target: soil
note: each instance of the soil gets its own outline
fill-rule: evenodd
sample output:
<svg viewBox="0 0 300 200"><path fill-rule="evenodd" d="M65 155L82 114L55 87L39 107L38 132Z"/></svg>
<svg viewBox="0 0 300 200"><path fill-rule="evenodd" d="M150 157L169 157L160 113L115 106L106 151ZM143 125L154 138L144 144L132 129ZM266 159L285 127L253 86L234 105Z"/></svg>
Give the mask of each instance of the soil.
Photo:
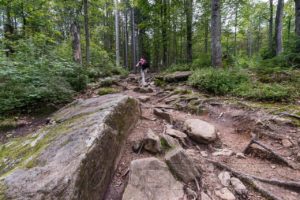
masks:
<svg viewBox="0 0 300 200"><path fill-rule="evenodd" d="M259 135L258 140L267 146L282 157L298 166L300 162L297 158L297 155L300 151L300 128L290 123L280 120L275 123L271 122L275 116L266 113L260 109L252 109L229 102L225 99L219 99L214 97L210 97L196 92L191 93L203 102L209 102L204 105L204 112L192 112L188 109L184 109L188 106L187 94L180 94L173 92L181 88L182 90L190 89L183 83L175 84L166 88L155 87L153 83L149 87L153 88L155 92L145 94L134 92L134 88L138 87L138 76L134 75L130 75L130 77L121 81L119 84L114 86L125 94L137 98L144 96L149 96L150 100L144 103L141 102L142 115L137 125L128 138L125 144L110 185L106 195L105 200L121 200L129 175L129 168L131 161L136 159L154 156L163 159L164 154L158 155L154 155L142 150L135 154L132 149L134 142L141 140L148 129L152 129L155 134L159 135L163 133L168 123L152 114L155 107L167 107L168 112L172 115L174 119L173 128L181 130L183 121L190 118L195 118L203 120L215 125L218 131L219 140L215 143L210 145L199 145L190 140L185 148L199 163L197 163L202 170L202 176L200 182L200 190L193 183L185 186L195 190L199 196L202 190L216 200L220 199L215 194L214 190L222 188L217 176L222 170L205 161L206 158L214 160L224 164L239 172L269 179L275 179L285 181L295 181L300 182L300 172L299 168L293 169L273 159L268 159L260 157L253 153L246 154L244 158L237 158L235 155L231 156L214 156L211 154L219 149L229 149L236 153L242 152L252 139L253 133ZM47 117L34 119L32 118L25 118L26 123L13 130L0 134L0 142L3 142L10 138L25 135L38 129L47 123ZM285 188L259 182L264 189L273 194L280 199L285 200L300 200L300 191ZM266 200L263 194L254 190L251 185L246 185L249 192L248 197L243 197L236 195L237 199ZM82 98L87 98L97 96L97 90L93 91L89 90L87 94L79 96ZM293 145L290 147L283 147L281 138L288 138ZM209 157L201 157L201 151L205 151ZM183 101L178 99L183 97Z"/></svg>
<svg viewBox="0 0 300 200"><path fill-rule="evenodd" d="M196 118L206 121L216 126L218 130L219 141L212 145L198 145L190 141L189 145L186 150L192 152L196 158L199 158L202 171L201 187L198 192L194 184L188 186L196 190L199 195L201 190L207 193L214 199L219 199L214 192L215 189L222 188L217 177L222 170L205 161L205 158L201 158L200 150L208 152L208 158L219 162L225 164L233 169L243 173L265 178L269 178L288 181L300 181L300 171L281 164L273 160L264 159L248 154L244 159L238 158L234 155L229 157L223 156L214 157L212 154L215 150L227 148L236 153L241 152L248 144L252 138L251 134L255 127L248 127L253 125L253 118L257 117L257 121L261 119L261 110L254 115L252 111L252 119L236 120L235 114L239 113L243 115L249 111L237 109L233 106L224 104L222 101L223 106L212 107L208 107L209 110L201 115L197 115L175 109L168 109L169 113L173 116L174 120L173 128L180 130L185 119ZM142 117L126 142L120 160L105 198L107 200L121 200L128 178L130 161L141 158L155 156L163 159L163 155L152 155L144 151L137 153L133 153L132 146L135 141L141 140L148 129L152 129L155 133L159 135L163 133L167 124L164 120L157 118L153 113L154 107L172 107L164 102L162 99L171 93L152 85L154 92L149 94L136 93L132 90L138 86L137 81L125 81L121 84L126 86L126 90L122 93L137 98L141 96L149 96L150 100L145 103L141 103L142 113ZM281 141L266 137L260 137L259 141L267 145L273 150L284 157L293 161L298 164L293 156L299 149L298 143L288 148L282 146ZM276 196L280 199L289 200L300 200L300 191L291 190L284 188L264 183L259 183L263 188ZM283 124L285 125L278 127L275 132L280 132L284 128L284 132L280 136L292 138L296 140L300 137L299 130L296 126ZM249 191L248 197L244 197L236 195L237 199L261 200L266 199L262 194L254 190L250 185L246 185ZM200 93L199 96L204 97ZM232 188L229 188L232 192Z"/></svg>

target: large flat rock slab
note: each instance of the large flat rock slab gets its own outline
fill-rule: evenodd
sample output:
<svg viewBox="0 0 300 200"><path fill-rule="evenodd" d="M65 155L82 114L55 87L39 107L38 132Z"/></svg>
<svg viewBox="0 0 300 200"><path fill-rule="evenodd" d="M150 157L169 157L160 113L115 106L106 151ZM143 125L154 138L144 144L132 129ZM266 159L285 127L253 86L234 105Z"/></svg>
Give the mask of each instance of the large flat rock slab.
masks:
<svg viewBox="0 0 300 200"><path fill-rule="evenodd" d="M43 128L35 133L20 139L4 144L10 151L18 150L13 157L8 151L5 159L11 160L15 159L13 164L6 168L0 167L1 179L0 196L4 196L8 199L24 200L51 199L102 199L113 174L122 146L131 130L139 118L140 114L140 107L136 100L120 94L115 94L84 100L78 100L70 104L54 114L52 118L53 124Z"/></svg>
<svg viewBox="0 0 300 200"><path fill-rule="evenodd" d="M167 165L163 162L156 158L152 157L132 161L130 167L130 172L128 184L123 195L122 200L178 200L183 199L184 195L183 184L176 180L173 176L169 170Z"/></svg>

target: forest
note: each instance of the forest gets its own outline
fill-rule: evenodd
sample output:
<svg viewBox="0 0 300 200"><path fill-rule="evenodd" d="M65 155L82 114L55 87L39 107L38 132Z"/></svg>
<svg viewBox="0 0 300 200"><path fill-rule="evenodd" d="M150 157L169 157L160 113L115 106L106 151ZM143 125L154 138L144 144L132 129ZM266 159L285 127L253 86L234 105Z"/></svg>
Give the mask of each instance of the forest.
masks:
<svg viewBox="0 0 300 200"><path fill-rule="evenodd" d="M300 200L300 0L0 0L0 200L12 199L25 200L59 199L74 200L256 200Z"/></svg>
<svg viewBox="0 0 300 200"><path fill-rule="evenodd" d="M218 95L231 95L249 99L268 101L294 101L299 98L300 26L300 1L226 0L219 1L201 0L192 1L170 0L124 0L120 1L96 0L50 0L1 0L0 9L1 14L0 25L1 29L0 80L0 113L23 112L40 104L57 105L70 101L75 94L85 89L88 83L113 74L126 74L131 71L135 71L135 65L142 55L148 58L152 71L180 71L193 70L194 74L190 79L190 84L206 92Z"/></svg>

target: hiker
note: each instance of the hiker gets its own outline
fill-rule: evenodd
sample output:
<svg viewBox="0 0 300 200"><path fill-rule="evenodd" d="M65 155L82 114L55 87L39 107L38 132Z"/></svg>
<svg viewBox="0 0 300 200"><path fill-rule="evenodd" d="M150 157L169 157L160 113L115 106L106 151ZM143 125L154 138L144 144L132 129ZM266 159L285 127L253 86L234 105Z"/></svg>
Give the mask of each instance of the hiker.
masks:
<svg viewBox="0 0 300 200"><path fill-rule="evenodd" d="M143 86L147 85L146 84L146 78L145 78L147 71L149 67L149 65L147 61L144 56L142 56L136 66L136 67L140 67L141 69L142 85Z"/></svg>

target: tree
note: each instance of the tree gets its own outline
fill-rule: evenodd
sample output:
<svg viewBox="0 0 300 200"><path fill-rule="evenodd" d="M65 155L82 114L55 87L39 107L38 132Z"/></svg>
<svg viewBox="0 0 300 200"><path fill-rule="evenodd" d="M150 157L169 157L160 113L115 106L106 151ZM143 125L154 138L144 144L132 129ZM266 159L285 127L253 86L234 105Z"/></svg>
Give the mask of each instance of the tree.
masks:
<svg viewBox="0 0 300 200"><path fill-rule="evenodd" d="M269 47L270 51L273 51L273 0L269 0L270 17L269 20Z"/></svg>
<svg viewBox="0 0 300 200"><path fill-rule="evenodd" d="M212 0L211 8L212 12L211 19L211 48L212 66L215 67L222 67L222 54L221 35L221 0Z"/></svg>
<svg viewBox="0 0 300 200"><path fill-rule="evenodd" d="M74 61L80 64L82 64L81 46L80 39L80 32L79 27L76 22L73 22L71 25L70 31L72 36L72 43L73 59Z"/></svg>
<svg viewBox="0 0 300 200"><path fill-rule="evenodd" d="M278 0L276 15L275 24L275 48L276 54L277 56L283 52L282 30L283 28L283 14L284 4L284 0Z"/></svg>
<svg viewBox="0 0 300 200"><path fill-rule="evenodd" d="M185 4L186 22L186 29L187 29L186 33L187 41L187 45L186 50L187 50L186 54L187 58L187 62L190 63L192 62L192 39L193 33L192 29L193 21L193 0L185 0Z"/></svg>
<svg viewBox="0 0 300 200"><path fill-rule="evenodd" d="M90 38L89 27L88 10L88 0L84 0L83 4L84 10L84 25L85 33L86 49L86 64L89 65L90 61Z"/></svg>
<svg viewBox="0 0 300 200"><path fill-rule="evenodd" d="M296 35L300 37L300 0L295 0L295 31Z"/></svg>
<svg viewBox="0 0 300 200"><path fill-rule="evenodd" d="M120 48L119 31L119 19L118 4L118 0L114 0L115 6L115 37L116 53L116 65L119 66L120 64Z"/></svg>

